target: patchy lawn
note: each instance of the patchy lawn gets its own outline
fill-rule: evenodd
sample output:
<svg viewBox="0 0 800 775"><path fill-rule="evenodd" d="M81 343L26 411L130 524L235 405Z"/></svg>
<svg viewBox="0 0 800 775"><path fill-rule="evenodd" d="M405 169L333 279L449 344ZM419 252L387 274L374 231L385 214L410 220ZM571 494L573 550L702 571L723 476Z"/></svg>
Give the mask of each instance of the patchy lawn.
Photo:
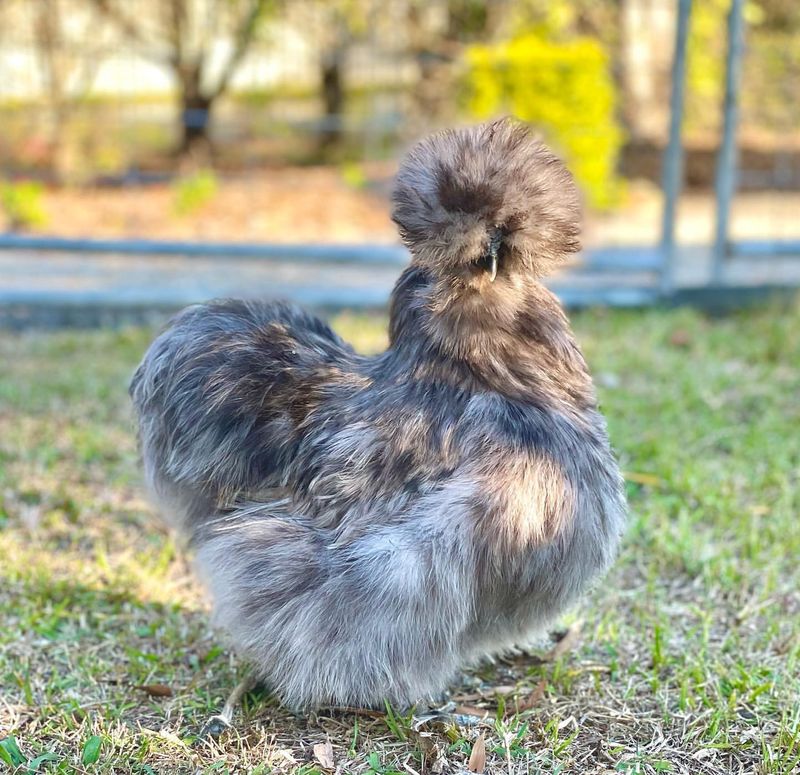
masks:
<svg viewBox="0 0 800 775"><path fill-rule="evenodd" d="M186 561L142 500L125 385L152 332L138 330L0 336L0 728L0 771L173 773L180 772L321 772L376 773L464 772L477 739L486 742L486 772L507 773L787 773L799 771L800 755L800 304L789 310L773 307L713 321L694 311L594 312L576 316L575 327L593 366L613 439L628 477L632 519L619 564L567 623L583 620L582 633L554 650L510 659L468 675L454 697L465 713L485 719L473 725L422 724L400 714L321 713L312 719L295 719L262 695L249 695L233 729L217 743L197 741L197 732L245 671L208 625L207 608ZM384 320L342 316L335 325L365 350L382 345Z"/></svg>

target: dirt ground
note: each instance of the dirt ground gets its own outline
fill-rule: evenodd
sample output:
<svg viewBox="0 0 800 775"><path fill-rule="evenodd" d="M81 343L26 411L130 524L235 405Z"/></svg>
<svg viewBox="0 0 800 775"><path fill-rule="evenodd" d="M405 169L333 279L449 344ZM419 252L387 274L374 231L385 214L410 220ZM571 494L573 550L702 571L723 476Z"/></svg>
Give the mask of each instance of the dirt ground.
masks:
<svg viewBox="0 0 800 775"><path fill-rule="evenodd" d="M369 181L357 186L347 184L344 173L336 168L318 167L283 167L219 179L216 193L205 203L184 214L177 212L176 183L112 187L52 188L45 192L43 204L48 220L39 232L67 236L122 237L134 238L289 242L387 242L395 239L395 231L388 214L387 196L392 169L372 168Z"/></svg>
<svg viewBox="0 0 800 775"><path fill-rule="evenodd" d="M103 187L46 189L42 203L47 222L36 232L64 236L235 241L292 242L395 242L398 236L388 214L394 164L378 163L354 168L320 167L279 167L219 179L216 193L206 202L183 214L178 213L176 183ZM585 243L590 246L621 244L651 244L657 241L661 227L661 196L657 187L645 181L630 181L618 209L609 213L586 213ZM800 192L765 191L740 193L735 200L732 215L733 238L764 239L800 238ZM715 219L713 192L693 189L682 195L679 206L678 239L690 243L709 243L712 237ZM7 226L0 213L0 230Z"/></svg>

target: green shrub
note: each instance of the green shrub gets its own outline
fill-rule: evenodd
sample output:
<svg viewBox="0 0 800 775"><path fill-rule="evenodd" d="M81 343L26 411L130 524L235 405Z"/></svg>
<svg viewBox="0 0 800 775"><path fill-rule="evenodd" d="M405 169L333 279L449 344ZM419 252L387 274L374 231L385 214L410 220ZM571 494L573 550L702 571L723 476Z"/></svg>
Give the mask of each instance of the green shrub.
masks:
<svg viewBox="0 0 800 775"><path fill-rule="evenodd" d="M186 176L177 179L173 184L173 205L175 213L180 216L190 215L209 203L216 196L218 189L218 180L213 170L203 169Z"/></svg>
<svg viewBox="0 0 800 775"><path fill-rule="evenodd" d="M692 11L687 46L687 78L686 123L689 129L718 130L721 116L721 102L725 69L727 45L726 17L730 4L729 0L708 0L695 4Z"/></svg>
<svg viewBox="0 0 800 775"><path fill-rule="evenodd" d="M42 202L43 188L41 184L31 181L24 181L16 183L0 183L0 206L7 220L9 230L16 230L33 228L45 225L47 218Z"/></svg>
<svg viewBox="0 0 800 775"><path fill-rule="evenodd" d="M367 188L369 181L362 165L356 162L345 162L339 166L340 172L343 182L350 188L356 190L362 190Z"/></svg>
<svg viewBox="0 0 800 775"><path fill-rule="evenodd" d="M796 99L791 96L800 76L800 14L795 3L768 3L749 0L744 4L745 48L739 91L743 123L780 131L797 127ZM701 135L709 131L717 131L721 125L727 50L727 22L730 0L706 0L693 6L688 41L686 125L688 129Z"/></svg>
<svg viewBox="0 0 800 775"><path fill-rule="evenodd" d="M579 37L565 41L553 41L537 31L498 44L473 46L467 49L464 88L467 109L472 116L482 119L501 113L509 113L535 126L563 156L593 206L606 209L617 201L620 184L616 174L616 164L623 136L615 117L616 94L606 53L599 43L589 38Z"/></svg>

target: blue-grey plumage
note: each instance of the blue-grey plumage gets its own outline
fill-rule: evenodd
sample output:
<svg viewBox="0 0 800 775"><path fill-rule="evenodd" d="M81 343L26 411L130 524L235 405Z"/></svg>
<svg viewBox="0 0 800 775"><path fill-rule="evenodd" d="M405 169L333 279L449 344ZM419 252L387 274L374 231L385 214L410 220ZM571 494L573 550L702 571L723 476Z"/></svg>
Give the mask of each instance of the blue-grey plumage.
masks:
<svg viewBox="0 0 800 775"><path fill-rule="evenodd" d="M401 166L393 197L393 216L413 258L392 292L389 349L375 357L359 356L321 321L291 304L219 301L183 310L154 342L134 376L131 391L138 417L143 465L150 490L166 517L194 541L199 569L213 595L215 616L232 643L289 707L304 709L331 704L354 706L408 705L440 694L459 668L530 640L581 594L612 562L626 517L623 487L586 366L561 307L538 279L579 247L579 199L571 177L559 160L520 123L502 121L435 135L414 148Z"/></svg>

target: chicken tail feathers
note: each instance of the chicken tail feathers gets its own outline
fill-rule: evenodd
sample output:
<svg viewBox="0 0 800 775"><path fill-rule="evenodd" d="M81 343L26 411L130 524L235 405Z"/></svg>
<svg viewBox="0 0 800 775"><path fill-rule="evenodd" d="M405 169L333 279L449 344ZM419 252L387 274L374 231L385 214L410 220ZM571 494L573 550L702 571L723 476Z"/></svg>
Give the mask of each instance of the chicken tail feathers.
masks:
<svg viewBox="0 0 800 775"><path fill-rule="evenodd" d="M139 423L139 441L147 485L168 521L186 533L253 492L278 485L298 441L297 429L317 399L313 389L331 363L343 363L353 353L323 322L296 307L282 303L256 303L240 301L219 301L188 308L179 314L151 346L133 378L130 390Z"/></svg>

